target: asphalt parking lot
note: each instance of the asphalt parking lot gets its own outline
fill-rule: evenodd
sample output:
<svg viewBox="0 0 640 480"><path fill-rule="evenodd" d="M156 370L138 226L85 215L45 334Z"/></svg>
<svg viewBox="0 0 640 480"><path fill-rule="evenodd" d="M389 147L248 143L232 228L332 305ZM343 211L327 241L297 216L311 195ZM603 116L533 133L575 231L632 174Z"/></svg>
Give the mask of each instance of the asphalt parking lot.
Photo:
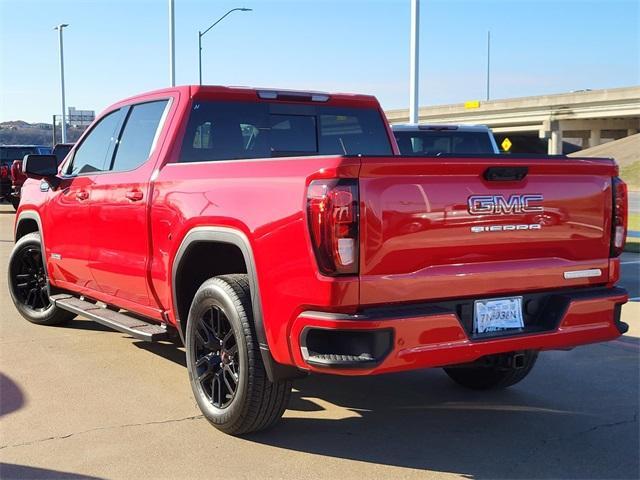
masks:
<svg viewBox="0 0 640 480"><path fill-rule="evenodd" d="M14 309L8 296L5 271L12 242L13 213L9 206L0 207L0 478L367 478L442 478L450 475L471 478L639 478L640 301L631 302L623 308L623 319L631 325L630 333L613 342L577 348L572 351L543 353L535 369L525 381L503 392L473 393L453 385L440 369L356 379L317 376L298 381L289 410L280 425L273 430L238 439L219 433L201 417L188 385L183 350L172 344L147 344L78 318L65 327L39 327L24 321ZM623 257L623 283L638 300L640 255L627 253Z"/></svg>

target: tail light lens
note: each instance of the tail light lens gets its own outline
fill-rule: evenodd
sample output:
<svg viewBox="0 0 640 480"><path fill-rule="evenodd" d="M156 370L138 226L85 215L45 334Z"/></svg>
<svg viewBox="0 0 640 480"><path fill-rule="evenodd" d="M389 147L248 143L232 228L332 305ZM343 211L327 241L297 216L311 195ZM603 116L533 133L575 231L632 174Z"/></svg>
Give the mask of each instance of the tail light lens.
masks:
<svg viewBox="0 0 640 480"><path fill-rule="evenodd" d="M3 166L0 166L0 178L5 178L9 177L9 167L5 165L1 165Z"/></svg>
<svg viewBox="0 0 640 480"><path fill-rule="evenodd" d="M359 204L357 179L332 179L312 181L308 188L307 197L307 210L310 234L315 256L321 273L329 276L354 275L358 274L359 245L358 208Z"/></svg>
<svg viewBox="0 0 640 480"><path fill-rule="evenodd" d="M618 177L613 177L612 182L613 203L612 216L611 257L619 256L623 251L626 239L627 229L627 185Z"/></svg>

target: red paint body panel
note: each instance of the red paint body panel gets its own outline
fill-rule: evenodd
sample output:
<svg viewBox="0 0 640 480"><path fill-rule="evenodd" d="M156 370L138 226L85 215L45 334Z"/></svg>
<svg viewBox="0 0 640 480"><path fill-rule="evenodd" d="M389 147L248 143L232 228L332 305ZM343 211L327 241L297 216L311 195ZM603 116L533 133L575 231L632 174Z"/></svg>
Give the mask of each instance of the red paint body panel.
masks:
<svg viewBox="0 0 640 480"><path fill-rule="evenodd" d="M614 306L627 300L618 294L603 299L572 302L559 328L552 332L474 342L468 338L455 315L445 314L433 317L331 322L308 313L314 311L354 314L364 308L391 303L404 304L599 285L611 287L619 277L619 260L609 258L611 223L611 179L617 171L613 161L568 159L366 157L321 156L177 163L193 99L260 101L253 89L185 86L126 99L106 110L102 116L117 108L160 98L171 98L170 110L149 160L136 170L63 178L59 188L42 192L39 180L27 179L16 221L26 212L40 217L50 284L120 307L158 321L178 322L171 275L176 255L185 236L195 228L207 226L233 228L245 236L253 253L267 343L276 362L310 369L301 356L299 340L302 327L315 324L324 328L394 328L397 342L391 355L375 369L332 373L374 373L465 362L487 354L513 350L559 348L615 338L619 334L613 323ZM313 179L359 178L360 276L330 277L319 274L308 231L306 208L307 187ZM469 195L516 194L543 194L544 215L518 214L497 216L470 216L466 203ZM528 176L521 182L487 182L481 176L488 166L528 166ZM381 109L374 97L360 95L332 95L327 105ZM542 223L541 231L470 233L471 226ZM562 275L568 270L601 269L600 277L566 280ZM392 135L386 126L393 153L399 152ZM138 191L143 198L132 201L126 193Z"/></svg>
<svg viewBox="0 0 640 480"><path fill-rule="evenodd" d="M363 241L361 259L361 303L369 304L536 290L607 282L608 262L611 225L611 178L616 172L612 162L557 159L513 159L498 161L494 159L412 158L364 159L360 175ZM467 210L467 198L472 195L514 195L523 193L544 195L544 213L472 215ZM528 176L521 182L487 182L482 176L487 167L501 165L528 166ZM471 233L471 227L482 225L518 225L540 224L541 230L509 231ZM602 277L567 281L562 277L563 271L600 267Z"/></svg>
<svg viewBox="0 0 640 480"><path fill-rule="evenodd" d="M340 157L308 157L239 161L224 161L195 164L171 164L163 168L154 184L154 193L151 211L151 227L154 234L154 247L165 256L156 258L151 270L154 288L163 304L171 305L170 273L172 269L172 261L185 235L194 227L215 225L238 229L249 239L255 259L265 327L269 345L276 361L290 364L290 359L287 330L291 321L302 311L309 308L332 310L356 310L358 303L358 278L332 278L319 275L311 249L303 207L308 179L318 177L321 169L328 178L357 175L359 163L356 159L344 159Z"/></svg>
<svg viewBox="0 0 640 480"><path fill-rule="evenodd" d="M165 132L170 129L171 122L178 108L179 95L175 93L160 93L144 97L144 101L171 99L169 110L158 141L147 162L132 171L116 172L95 176L95 181L92 187L91 220L91 238L96 240L91 243L90 256L90 268L99 290L109 296L157 309L158 305L149 291L149 278L147 274L149 268L151 243L149 219L149 196L153 187L149 181L157 164L162 163Z"/></svg>

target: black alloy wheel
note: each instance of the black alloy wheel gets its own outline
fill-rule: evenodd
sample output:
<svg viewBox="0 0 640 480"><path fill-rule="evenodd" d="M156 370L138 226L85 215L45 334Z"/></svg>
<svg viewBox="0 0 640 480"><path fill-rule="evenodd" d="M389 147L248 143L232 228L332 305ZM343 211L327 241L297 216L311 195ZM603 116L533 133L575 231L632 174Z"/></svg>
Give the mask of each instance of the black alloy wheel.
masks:
<svg viewBox="0 0 640 480"><path fill-rule="evenodd" d="M184 336L189 379L196 402L207 420L221 431L234 435L240 435L269 428L277 423L286 409L291 391L291 381L283 379L270 381L264 365L262 353L257 338L253 315L250 286L247 274L229 274L213 277L203 282L193 297Z"/></svg>
<svg viewBox="0 0 640 480"><path fill-rule="evenodd" d="M18 251L15 259L11 266L13 270L11 277L12 286L18 300L27 308L37 312L43 312L51 306L51 302L48 295L46 274L43 262L41 249L37 246L27 244Z"/></svg>
<svg viewBox="0 0 640 480"><path fill-rule="evenodd" d="M238 352L238 345L231 324L221 309L216 306L212 306L197 319L194 355L193 361L196 369L197 380L211 404L220 409L225 408L232 402L238 389L240 370L240 362Z"/></svg>
<svg viewBox="0 0 640 480"><path fill-rule="evenodd" d="M8 278L8 283L10 295L17 310L26 320L39 325L58 325L66 322L74 318L75 314L61 309L51 301L49 295L47 271L44 262L41 236L37 231L25 235L17 240L9 259Z"/></svg>

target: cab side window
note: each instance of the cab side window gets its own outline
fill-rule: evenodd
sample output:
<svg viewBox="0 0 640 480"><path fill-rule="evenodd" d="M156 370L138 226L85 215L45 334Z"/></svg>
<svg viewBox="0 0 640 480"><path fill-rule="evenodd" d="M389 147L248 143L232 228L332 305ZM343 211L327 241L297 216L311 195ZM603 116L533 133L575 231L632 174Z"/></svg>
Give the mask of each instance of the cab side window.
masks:
<svg viewBox="0 0 640 480"><path fill-rule="evenodd" d="M72 161L68 168L66 173L71 175L88 174L97 172L101 172L110 168L110 162L118 132L122 119L122 111L119 109L108 114L101 119L77 148Z"/></svg>
<svg viewBox="0 0 640 480"><path fill-rule="evenodd" d="M167 99L134 105L130 110L122 133L116 147L114 163L112 169L114 171L127 171L135 169L147 161L153 149L158 133L159 126L168 103Z"/></svg>

